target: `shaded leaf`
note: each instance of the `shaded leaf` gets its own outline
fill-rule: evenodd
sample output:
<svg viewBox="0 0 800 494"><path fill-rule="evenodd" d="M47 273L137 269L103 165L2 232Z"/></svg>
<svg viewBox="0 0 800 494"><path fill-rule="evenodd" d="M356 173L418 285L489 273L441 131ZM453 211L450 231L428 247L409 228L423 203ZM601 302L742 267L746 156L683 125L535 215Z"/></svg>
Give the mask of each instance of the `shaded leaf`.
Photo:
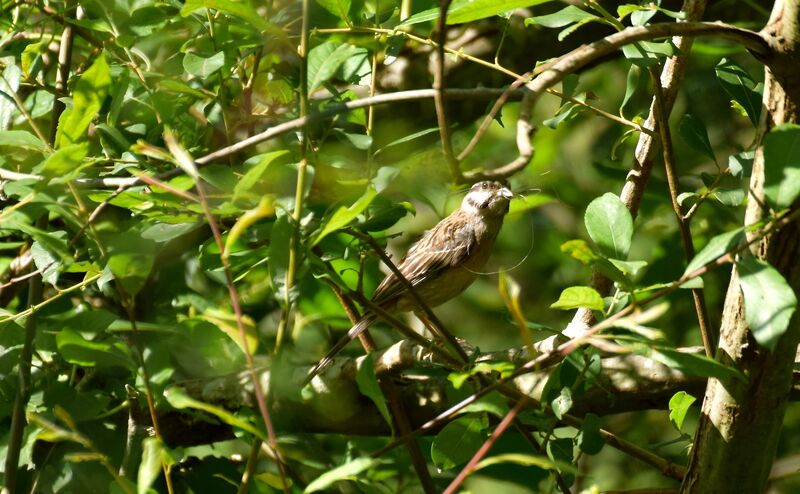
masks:
<svg viewBox="0 0 800 494"><path fill-rule="evenodd" d="M263 440L266 440L265 434L250 423L239 418L220 407L199 401L187 395L183 389L176 387L171 387L164 391L164 396L169 404L175 408L180 409L190 408L203 411L215 416L227 424L245 431Z"/></svg>
<svg viewBox="0 0 800 494"><path fill-rule="evenodd" d="M209 57L203 57L191 52L185 54L183 61L183 66L185 71L190 74L203 79L207 78L225 65L225 57L224 52L220 51Z"/></svg>
<svg viewBox="0 0 800 494"><path fill-rule="evenodd" d="M483 443L486 436L483 430L489 425L483 413L459 418L447 424L434 438L431 448L431 458L435 466L442 470L448 470L469 460Z"/></svg>
<svg viewBox="0 0 800 494"><path fill-rule="evenodd" d="M709 140L706 127L702 121L691 114L686 113L681 119L679 127L679 132L685 143L697 151L702 153L711 160L716 162L715 154Z"/></svg>
<svg viewBox="0 0 800 494"><path fill-rule="evenodd" d="M731 60L723 58L715 68L718 81L723 88L738 105L744 110L754 126L757 126L760 118L762 103L762 97L757 84L743 68Z"/></svg>
<svg viewBox="0 0 800 494"><path fill-rule="evenodd" d="M142 289L150 274L154 261L156 246L154 241L144 238L136 231L125 231L114 234L107 239L107 243L109 256L107 264L111 271L129 295L134 296Z"/></svg>
<svg viewBox="0 0 800 494"><path fill-rule="evenodd" d="M332 14L340 18L348 24L350 24L349 17L349 12L351 5L351 0L316 0L319 5Z"/></svg>
<svg viewBox="0 0 800 494"><path fill-rule="evenodd" d="M368 353L362 361L358 369L356 377L356 381L359 391L362 395L367 396L376 406L381 415L390 427L394 436L394 424L388 408L387 403L377 379L374 367L374 353Z"/></svg>
<svg viewBox="0 0 800 494"><path fill-rule="evenodd" d="M572 5L570 5L552 14L530 17L525 19L525 25L539 25L550 28L556 28L565 26L582 20L595 18L600 19L596 15Z"/></svg>
<svg viewBox="0 0 800 494"><path fill-rule="evenodd" d="M741 373L734 368L728 367L713 359L709 358L704 355L682 352L669 348L659 347L645 350L643 354L649 358L659 362L678 371L691 375L711 377L724 380L731 379L744 379Z"/></svg>
<svg viewBox="0 0 800 494"><path fill-rule="evenodd" d="M56 336L56 341L58 352L64 360L72 364L88 367L123 367L134 371L136 366L123 343L119 342L102 342L85 340L79 333L70 329L62 329Z"/></svg>
<svg viewBox="0 0 800 494"><path fill-rule="evenodd" d="M601 423L600 417L589 412L584 418L577 440L578 447L585 453L590 455L594 455L600 452L605 444L600 433Z"/></svg>

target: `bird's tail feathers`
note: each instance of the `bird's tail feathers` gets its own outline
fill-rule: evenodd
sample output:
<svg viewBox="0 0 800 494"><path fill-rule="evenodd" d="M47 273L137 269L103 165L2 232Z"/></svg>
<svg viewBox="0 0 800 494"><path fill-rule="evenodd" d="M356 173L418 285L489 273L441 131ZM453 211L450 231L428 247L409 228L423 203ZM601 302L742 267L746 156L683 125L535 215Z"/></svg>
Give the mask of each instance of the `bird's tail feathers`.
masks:
<svg viewBox="0 0 800 494"><path fill-rule="evenodd" d="M308 384L313 378L328 367L332 363L334 358L348 343L356 338L368 328L376 319L374 315L367 315L357 322L328 352L309 372L304 381L304 384Z"/></svg>

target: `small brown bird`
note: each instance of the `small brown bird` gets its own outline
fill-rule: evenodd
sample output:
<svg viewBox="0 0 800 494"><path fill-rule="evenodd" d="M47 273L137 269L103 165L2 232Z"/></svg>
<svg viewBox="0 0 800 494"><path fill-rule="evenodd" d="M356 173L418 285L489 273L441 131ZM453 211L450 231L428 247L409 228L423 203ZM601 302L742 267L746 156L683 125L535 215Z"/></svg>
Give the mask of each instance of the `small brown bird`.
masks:
<svg viewBox="0 0 800 494"><path fill-rule="evenodd" d="M411 284L420 298L430 307L438 306L463 292L474 280L483 268L489 257L505 216L509 209L509 201L514 196L510 189L497 181L483 181L473 185L463 200L461 206L425 233L410 249L397 268ZM390 313L420 310L414 299L404 283L391 272L380 283L371 299L374 303ZM330 364L334 356L345 346L371 325L377 318L376 314L366 313L308 374L306 383Z"/></svg>

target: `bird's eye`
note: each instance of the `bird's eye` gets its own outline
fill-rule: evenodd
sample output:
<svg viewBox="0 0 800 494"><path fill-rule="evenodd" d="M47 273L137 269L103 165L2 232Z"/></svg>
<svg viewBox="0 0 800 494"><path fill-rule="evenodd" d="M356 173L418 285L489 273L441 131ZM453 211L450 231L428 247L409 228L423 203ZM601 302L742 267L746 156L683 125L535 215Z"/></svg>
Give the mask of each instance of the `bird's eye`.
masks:
<svg viewBox="0 0 800 494"><path fill-rule="evenodd" d="M488 188L488 182L484 182L486 181L480 183L480 185L481 189L485 189Z"/></svg>

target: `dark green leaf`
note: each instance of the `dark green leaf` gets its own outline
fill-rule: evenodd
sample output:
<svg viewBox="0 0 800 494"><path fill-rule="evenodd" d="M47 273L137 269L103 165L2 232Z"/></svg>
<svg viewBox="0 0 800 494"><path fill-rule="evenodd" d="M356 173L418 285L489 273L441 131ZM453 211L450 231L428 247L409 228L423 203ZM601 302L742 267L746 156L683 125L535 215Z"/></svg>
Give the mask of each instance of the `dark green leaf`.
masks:
<svg viewBox="0 0 800 494"><path fill-rule="evenodd" d="M641 41L636 43L623 46L622 49L623 55L632 63L645 67L659 63L663 59L677 54L677 50L674 44L668 41L660 43L644 41Z"/></svg>
<svg viewBox="0 0 800 494"><path fill-rule="evenodd" d="M318 4L333 15L338 17L349 24L349 12L351 5L351 0L316 0Z"/></svg>
<svg viewBox="0 0 800 494"><path fill-rule="evenodd" d="M576 442L578 446L585 454L594 455L600 452L605 444L600 433L601 423L601 419L595 414L589 413L584 417L580 432Z"/></svg>
<svg viewBox="0 0 800 494"><path fill-rule="evenodd" d="M774 128L764 137L764 162L765 172L764 193L769 204L776 209L783 209L789 207L796 199L800 193L800 125L792 124L785 124Z"/></svg>
<svg viewBox="0 0 800 494"><path fill-rule="evenodd" d="M135 231L126 231L115 234L107 240L109 254L108 265L111 271L129 295L134 296L142 289L148 278L153 265L156 249L156 242L145 238Z"/></svg>
<svg viewBox="0 0 800 494"><path fill-rule="evenodd" d="M343 43L325 42L311 49L308 56L308 89L309 93L313 92L325 82L327 82L348 59L364 51L364 49L347 43Z"/></svg>
<svg viewBox="0 0 800 494"><path fill-rule="evenodd" d="M715 154L709 140L706 128L703 122L696 117L687 113L682 118L679 127L679 132L684 141L688 145L694 149L702 153L712 161L716 162Z"/></svg>
<svg viewBox="0 0 800 494"><path fill-rule="evenodd" d="M716 74L721 86L739 106L743 108L753 125L757 126L759 121L762 104L762 97L756 83L744 69L731 60L727 59L722 59L716 67Z"/></svg>
<svg viewBox="0 0 800 494"><path fill-rule="evenodd" d="M171 387L164 391L164 397L171 406L178 409L182 409L189 408L203 411L215 416L227 424L245 431L263 440L266 438L263 432L258 429L248 422L239 418L220 407L205 403L188 396L183 389L176 387Z"/></svg>
<svg viewBox="0 0 800 494"><path fill-rule="evenodd" d="M609 257L619 259L626 259L630 248L633 231L633 221L629 211L618 197L611 193L607 193L592 201L587 208L584 219L587 230L590 236L602 253Z"/></svg>
<svg viewBox="0 0 800 494"><path fill-rule="evenodd" d="M484 414L463 416L447 424L434 438L431 448L431 458L435 466L442 470L448 470L469 460L483 443L486 436L484 430L488 424Z"/></svg>
<svg viewBox="0 0 800 494"><path fill-rule="evenodd" d="M794 292L780 273L767 263L752 256L743 256L736 262L740 284L744 297L745 317L756 341L761 345L773 352L781 337L787 329L797 305L797 300Z"/></svg>
<svg viewBox="0 0 800 494"><path fill-rule="evenodd" d="M123 367L133 371L136 367L125 345L120 342L98 342L86 340L78 333L70 329L63 329L56 335L56 341L58 352L64 360L72 364L88 367Z"/></svg>

